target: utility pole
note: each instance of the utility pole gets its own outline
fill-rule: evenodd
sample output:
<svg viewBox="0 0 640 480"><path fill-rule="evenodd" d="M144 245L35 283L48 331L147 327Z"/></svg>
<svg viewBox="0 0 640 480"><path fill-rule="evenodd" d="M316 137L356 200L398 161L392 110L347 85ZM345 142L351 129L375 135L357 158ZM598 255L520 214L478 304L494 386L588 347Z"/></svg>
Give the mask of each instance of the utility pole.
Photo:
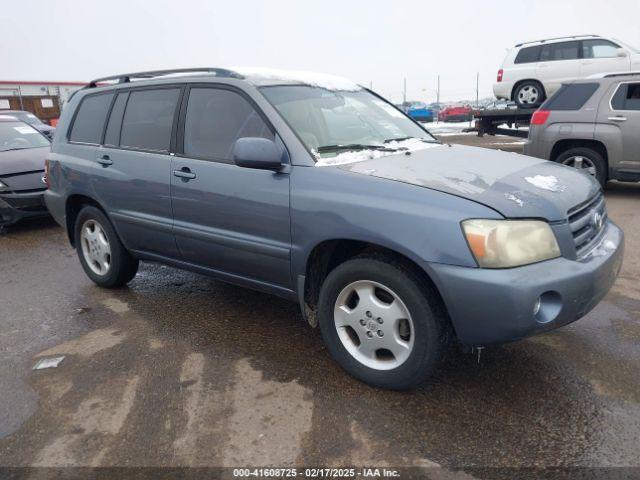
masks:
<svg viewBox="0 0 640 480"><path fill-rule="evenodd" d="M479 72L477 72L476 79L476 109L479 109Z"/></svg>
<svg viewBox="0 0 640 480"><path fill-rule="evenodd" d="M403 97L403 104L406 104L406 76L404 79Z"/></svg>
<svg viewBox="0 0 640 480"><path fill-rule="evenodd" d="M372 85L372 80L370 80L370 84L369 89L372 90L373 90L373 85L372 87L373 83Z"/></svg>
<svg viewBox="0 0 640 480"><path fill-rule="evenodd" d="M437 78L437 105L440 106L440 75L438 75Z"/></svg>

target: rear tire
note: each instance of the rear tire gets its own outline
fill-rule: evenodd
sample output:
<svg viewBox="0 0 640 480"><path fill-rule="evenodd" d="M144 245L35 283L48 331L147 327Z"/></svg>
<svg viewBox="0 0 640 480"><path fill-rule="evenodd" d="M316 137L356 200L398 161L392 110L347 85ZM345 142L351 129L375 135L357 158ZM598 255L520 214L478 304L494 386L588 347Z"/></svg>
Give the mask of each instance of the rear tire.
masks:
<svg viewBox="0 0 640 480"><path fill-rule="evenodd" d="M526 109L539 107L542 104L546 98L545 92L543 87L539 82L532 80L527 80L518 85L514 90L513 98L518 108L524 108Z"/></svg>
<svg viewBox="0 0 640 480"><path fill-rule="evenodd" d="M442 358L448 342L448 327L437 297L419 276L399 262L389 257L367 257L356 257L340 265L330 272L322 285L318 307L319 326L325 343L331 355L344 370L360 380L374 386L399 390L415 388L425 381L435 370Z"/></svg>
<svg viewBox="0 0 640 480"><path fill-rule="evenodd" d="M559 155L555 161L562 164L576 168L595 177L604 189L607 179L607 163L599 152L587 147L578 147L567 150Z"/></svg>
<svg viewBox="0 0 640 480"><path fill-rule="evenodd" d="M137 273L139 261L131 256L122 243L106 215L98 208L91 206L85 206L78 214L75 224L75 244L78 256L85 272L90 279L99 286L106 288L113 288L120 287L128 283Z"/></svg>

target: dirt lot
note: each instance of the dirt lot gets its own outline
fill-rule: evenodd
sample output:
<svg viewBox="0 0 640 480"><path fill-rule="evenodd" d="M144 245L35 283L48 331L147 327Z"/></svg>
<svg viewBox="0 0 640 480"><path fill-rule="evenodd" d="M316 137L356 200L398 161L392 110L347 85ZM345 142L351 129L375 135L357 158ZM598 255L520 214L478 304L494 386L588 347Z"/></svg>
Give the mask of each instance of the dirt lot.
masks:
<svg viewBox="0 0 640 480"><path fill-rule="evenodd" d="M560 330L520 342L485 349L479 364L473 355L455 354L430 384L416 391L401 393L372 389L347 376L329 358L318 332L304 325L296 304L162 266L145 264L128 288L110 291L97 288L86 278L62 230L51 221L30 222L9 230L0 241L0 466L194 466L305 465L442 466L448 469L472 466L640 466L640 214L640 185L611 184L606 193L610 217L625 229L627 245L622 274L606 299L584 319ZM473 144L516 151L522 146L503 137L443 136L446 142ZM66 355L59 368L32 371L37 358Z"/></svg>

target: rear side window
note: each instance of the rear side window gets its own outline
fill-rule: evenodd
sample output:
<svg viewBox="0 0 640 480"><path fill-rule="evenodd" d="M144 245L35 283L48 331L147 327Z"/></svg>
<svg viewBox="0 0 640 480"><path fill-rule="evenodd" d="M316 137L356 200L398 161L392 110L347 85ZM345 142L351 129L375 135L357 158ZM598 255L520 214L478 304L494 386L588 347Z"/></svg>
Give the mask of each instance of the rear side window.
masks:
<svg viewBox="0 0 640 480"><path fill-rule="evenodd" d="M556 94L551 97L541 108L543 110L561 110L568 111L581 109L588 100L589 100L599 87L599 83L579 83L573 84L563 85Z"/></svg>
<svg viewBox="0 0 640 480"><path fill-rule="evenodd" d="M86 97L82 100L75 117L69 137L69 141L93 144L100 144L107 114L113 97L113 93L108 94L92 95Z"/></svg>
<svg viewBox="0 0 640 480"><path fill-rule="evenodd" d="M518 53L514 61L515 64L531 63L538 62L540 56L541 46L535 46L531 47L526 47L521 49Z"/></svg>
<svg viewBox="0 0 640 480"><path fill-rule="evenodd" d="M640 110L640 83L628 83L626 84L621 84L612 98L611 103L614 110Z"/></svg>
<svg viewBox="0 0 640 480"><path fill-rule="evenodd" d="M561 42L552 44L544 45L540 55L540 61L551 61L570 60L574 60L579 58L580 41L572 41L570 42Z"/></svg>
<svg viewBox="0 0 640 480"><path fill-rule="evenodd" d="M184 155L232 161L232 148L237 139L247 137L260 137L274 140L275 136L269 127L250 103L244 97L230 90L210 88L192 88L190 92L186 112L184 136Z"/></svg>
<svg viewBox="0 0 640 480"><path fill-rule="evenodd" d="M120 142L120 146L139 149L165 152L169 151L173 122L180 91L180 88L167 88L163 89L130 91L129 97L122 123Z"/></svg>

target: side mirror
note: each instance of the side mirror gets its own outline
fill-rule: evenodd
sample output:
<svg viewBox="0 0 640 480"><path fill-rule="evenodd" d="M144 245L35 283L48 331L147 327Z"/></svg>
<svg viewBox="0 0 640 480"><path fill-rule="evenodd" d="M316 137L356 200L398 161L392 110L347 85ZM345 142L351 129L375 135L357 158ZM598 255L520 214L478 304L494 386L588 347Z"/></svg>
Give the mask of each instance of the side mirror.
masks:
<svg viewBox="0 0 640 480"><path fill-rule="evenodd" d="M282 166L280 150L272 140L256 137L239 138L235 143L233 149L233 157L235 164L241 167L268 170L279 170Z"/></svg>
<svg viewBox="0 0 640 480"><path fill-rule="evenodd" d="M624 49L622 48L618 48L616 52L618 57L626 57L628 56L628 52Z"/></svg>

